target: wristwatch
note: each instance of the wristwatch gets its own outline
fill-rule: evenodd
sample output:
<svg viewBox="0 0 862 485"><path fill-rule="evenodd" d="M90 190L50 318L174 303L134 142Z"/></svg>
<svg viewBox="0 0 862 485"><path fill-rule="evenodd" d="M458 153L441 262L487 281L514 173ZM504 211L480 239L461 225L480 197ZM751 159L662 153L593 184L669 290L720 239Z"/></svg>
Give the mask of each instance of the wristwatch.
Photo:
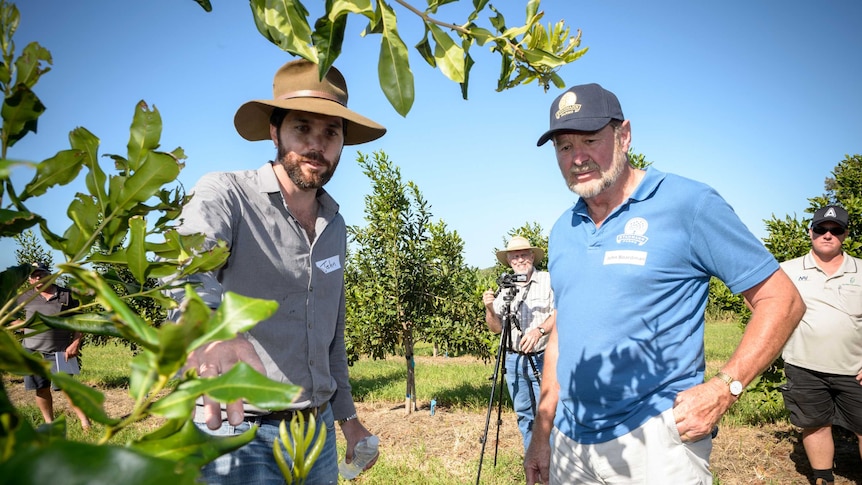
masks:
<svg viewBox="0 0 862 485"><path fill-rule="evenodd" d="M537 327L536 327L541 334L542 336L546 335L546 331L543 327L539 326Z"/></svg>
<svg viewBox="0 0 862 485"><path fill-rule="evenodd" d="M730 392L733 396L738 397L743 391L743 386L741 382L735 379L727 374L723 372L719 372L714 376L725 382L729 387Z"/></svg>

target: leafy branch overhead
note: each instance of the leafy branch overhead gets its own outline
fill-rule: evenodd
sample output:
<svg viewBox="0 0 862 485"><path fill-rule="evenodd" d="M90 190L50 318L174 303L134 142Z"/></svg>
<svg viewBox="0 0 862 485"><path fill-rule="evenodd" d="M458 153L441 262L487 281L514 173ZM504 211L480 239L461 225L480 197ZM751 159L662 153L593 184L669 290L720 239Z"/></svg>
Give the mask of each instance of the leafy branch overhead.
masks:
<svg viewBox="0 0 862 485"><path fill-rule="evenodd" d="M262 35L283 50L318 64L321 78L341 54L349 15L359 15L368 22L361 36L380 35L378 66L379 84L389 102L399 114L405 117L412 107L415 95L413 74L410 66L409 51L397 28L397 16L393 5L401 6L424 23L424 33L414 47L427 64L440 70L449 80L460 84L463 98L467 100L470 70L475 63L470 51L474 45L483 46L488 45L491 52L500 55L502 61L496 90L501 91L536 81L546 92L552 84L560 89L566 85L557 72L561 67L578 59L587 52L587 48L580 48L581 32L574 36L563 20L546 27L540 23L545 13L539 10L541 0L528 0L524 25L509 28L503 14L486 0L473 0L473 9L462 24L445 23L437 18L438 10L445 5L459 3L459 0L427 0L427 9L421 10L403 0L328 0L325 13L310 26L308 11L300 0L249 0L256 26ZM479 24L480 15L487 9L491 14L486 28ZM194 0L207 11L213 10L209 0Z"/></svg>

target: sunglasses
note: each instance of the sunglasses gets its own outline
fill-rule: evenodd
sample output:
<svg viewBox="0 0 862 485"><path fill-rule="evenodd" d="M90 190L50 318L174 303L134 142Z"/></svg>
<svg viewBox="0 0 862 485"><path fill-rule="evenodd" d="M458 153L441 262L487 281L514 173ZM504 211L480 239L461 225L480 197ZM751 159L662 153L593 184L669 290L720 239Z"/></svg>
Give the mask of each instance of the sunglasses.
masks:
<svg viewBox="0 0 862 485"><path fill-rule="evenodd" d="M836 227L828 228L821 226L812 226L812 230L815 234L822 235L828 232L835 236L840 236L845 233L845 229L841 227Z"/></svg>

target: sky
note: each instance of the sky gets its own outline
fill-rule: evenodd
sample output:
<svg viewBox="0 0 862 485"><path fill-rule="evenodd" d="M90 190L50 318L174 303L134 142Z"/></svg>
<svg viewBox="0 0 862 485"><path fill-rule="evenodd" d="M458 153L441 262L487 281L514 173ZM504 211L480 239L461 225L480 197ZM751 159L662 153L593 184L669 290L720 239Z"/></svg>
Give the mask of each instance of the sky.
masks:
<svg viewBox="0 0 862 485"><path fill-rule="evenodd" d="M765 219L807 218L808 199L824 193L824 181L844 156L862 153L862 2L851 0L798 1L756 0L714 2L618 0L543 0L544 25L564 19L589 50L581 59L558 70L567 86L595 82L616 93L632 126L632 148L658 168L715 186L757 238L766 238ZM101 139L100 154L125 154L134 107L142 100L159 111L163 124L161 150L183 149L188 157L179 180L189 190L205 172L255 169L276 155L271 142L247 142L236 133L232 120L237 108L247 100L271 98L274 71L293 58L259 35L247 1L212 0L213 12L206 12L193 0L18 0L22 20L14 39L18 51L34 40L51 52L54 64L33 89L47 108L38 122L38 130L11 148L7 156L17 160L42 161L69 147L68 133L80 125ZM387 135L371 143L345 147L337 173L326 188L340 204L346 224L364 226L365 199L372 189L355 158L381 150L399 167L403 180L416 182L435 220L441 220L464 240L466 264L479 268L493 267L495 249L503 248L509 230L536 222L548 233L556 219L577 200L563 183L550 143L538 148L535 141L548 128L550 103L563 91L552 86L547 93L535 83L496 93L500 57L474 45L469 100L462 100L459 86L425 63L414 49L409 56L416 85L416 101L406 118L395 112L380 90L376 73L380 36L361 37L363 19L351 16L342 54L334 64L347 78L351 109L387 127ZM64 212L82 184L52 190L29 208L46 217L53 232L62 233L70 223ZM391 1L398 17L400 34L409 47L420 41L423 29L412 13ZM525 2L509 0L497 4L510 26L523 24ZM441 7L437 19L462 24L471 1ZM0 240L0 267L14 265L16 244L9 238ZM19 191L32 177L33 172L21 167L12 174ZM304 1L316 19L324 2ZM487 10L479 23L490 29ZM422 0L407 0L420 8Z"/></svg>

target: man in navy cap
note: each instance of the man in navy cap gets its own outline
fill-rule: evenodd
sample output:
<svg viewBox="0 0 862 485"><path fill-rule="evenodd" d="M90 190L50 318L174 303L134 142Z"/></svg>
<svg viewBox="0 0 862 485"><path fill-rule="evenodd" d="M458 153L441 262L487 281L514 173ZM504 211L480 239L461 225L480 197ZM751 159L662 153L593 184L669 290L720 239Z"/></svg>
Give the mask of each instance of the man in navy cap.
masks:
<svg viewBox="0 0 862 485"><path fill-rule="evenodd" d="M790 413L791 423L802 428L802 441L817 485L830 485L835 482L833 474L834 444L832 430L833 423L852 431L862 443L862 325L862 260L844 253L842 246L847 234L849 218L847 211L840 206L830 205L816 210L808 232L812 247L808 254L782 263L781 267L790 277L803 297L807 310L783 350L787 382L782 388L785 404Z"/></svg>
<svg viewBox="0 0 862 485"><path fill-rule="evenodd" d="M800 296L775 259L740 220L729 205L709 186L652 168L636 169L627 160L632 131L616 96L596 83L571 87L552 102L549 129L537 140L540 146L550 140L565 183L580 199L555 222L549 237L549 265L557 312L557 326L547 346L539 409L524 466L528 484L537 483L713 483L709 465L712 431L743 390L779 353L805 310ZM704 317L710 278L714 276L745 297L754 311L738 348L716 375L705 376Z"/></svg>

